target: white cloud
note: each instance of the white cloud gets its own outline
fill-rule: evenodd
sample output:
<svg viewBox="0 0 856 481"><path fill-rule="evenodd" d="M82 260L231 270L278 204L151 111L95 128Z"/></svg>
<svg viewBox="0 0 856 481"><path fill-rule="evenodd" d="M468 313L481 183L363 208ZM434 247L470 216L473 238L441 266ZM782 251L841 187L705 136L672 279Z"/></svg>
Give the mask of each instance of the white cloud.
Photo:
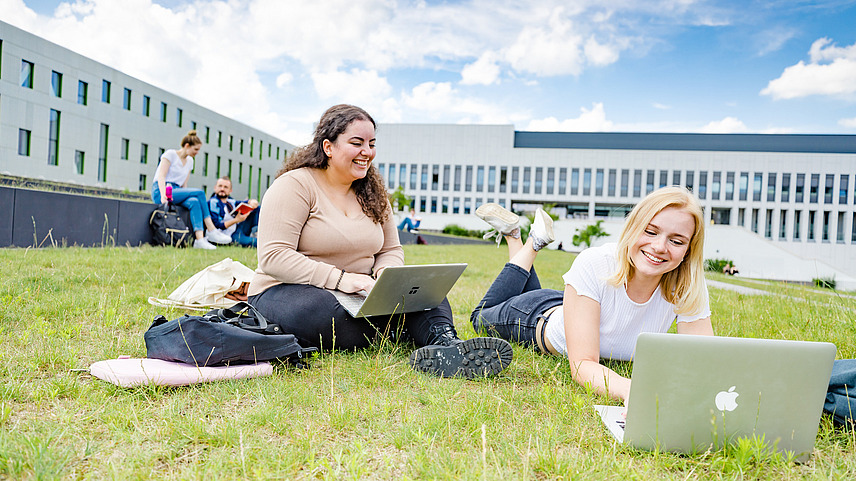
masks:
<svg viewBox="0 0 856 481"><path fill-rule="evenodd" d="M594 103L592 109L580 108L581 113L579 117L560 121L554 117L550 117L530 121L525 130L534 131L565 131L586 132L613 131L613 123L607 120L604 108L602 103Z"/></svg>
<svg viewBox="0 0 856 481"><path fill-rule="evenodd" d="M840 119L838 123L840 125L847 128L856 128L856 117L852 118L848 118Z"/></svg>
<svg viewBox="0 0 856 481"><path fill-rule="evenodd" d="M492 52L486 52L475 62L467 65L462 69L461 74L462 79L461 82L462 85L489 85L498 83L501 70L496 61L496 55Z"/></svg>
<svg viewBox="0 0 856 481"><path fill-rule="evenodd" d="M664 104L655 102L655 103L652 104L653 107L659 110L668 110L672 108L671 106Z"/></svg>
<svg viewBox="0 0 856 481"><path fill-rule="evenodd" d="M699 132L704 133L747 133L749 131L745 124L737 118L728 116L718 121L712 121L700 129Z"/></svg>
<svg viewBox="0 0 856 481"><path fill-rule="evenodd" d="M425 82L413 88L410 93L403 95L401 104L411 110L410 114L418 118L423 118L435 121L440 120L454 118L456 123L508 124L521 116L506 114L492 102L486 102L475 98L464 96L448 82Z"/></svg>
<svg viewBox="0 0 856 481"><path fill-rule="evenodd" d="M288 72L284 72L276 77L275 83L278 88L282 88L287 85L291 83L293 79L293 75Z"/></svg>
<svg viewBox="0 0 856 481"><path fill-rule="evenodd" d="M764 95L769 95L776 99L789 99L805 97L810 95L847 96L856 93L856 44L843 48L835 46L829 38L822 38L815 41L811 46L809 63L801 61L794 65L786 68L779 78L770 81L766 87L760 93Z"/></svg>
<svg viewBox="0 0 856 481"><path fill-rule="evenodd" d="M548 76L563 75L579 75L582 70L584 59L582 52L583 37L573 29L571 21L563 15L564 9L559 7L552 12L547 20L547 26L526 26L522 28L515 41L507 50L506 59L515 70Z"/></svg>
<svg viewBox="0 0 856 481"><path fill-rule="evenodd" d="M619 53L616 47L598 43L596 39L592 36L586 42L584 49L585 55L587 59L592 65L603 66L611 64L618 61Z"/></svg>

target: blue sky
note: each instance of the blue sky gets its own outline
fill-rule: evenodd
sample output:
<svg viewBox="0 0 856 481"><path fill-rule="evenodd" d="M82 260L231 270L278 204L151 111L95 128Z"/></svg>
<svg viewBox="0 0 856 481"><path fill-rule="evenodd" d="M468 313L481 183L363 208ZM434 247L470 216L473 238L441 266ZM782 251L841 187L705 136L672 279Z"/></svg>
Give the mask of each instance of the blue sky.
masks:
<svg viewBox="0 0 856 481"><path fill-rule="evenodd" d="M770 133L856 133L856 0L785 1L627 0L460 0L456 1L398 0L75 0L0 0L0 19L219 112L299 145L309 140L313 124L328 106L346 101L366 108L381 123L470 123L513 124L517 130L574 131Z"/></svg>

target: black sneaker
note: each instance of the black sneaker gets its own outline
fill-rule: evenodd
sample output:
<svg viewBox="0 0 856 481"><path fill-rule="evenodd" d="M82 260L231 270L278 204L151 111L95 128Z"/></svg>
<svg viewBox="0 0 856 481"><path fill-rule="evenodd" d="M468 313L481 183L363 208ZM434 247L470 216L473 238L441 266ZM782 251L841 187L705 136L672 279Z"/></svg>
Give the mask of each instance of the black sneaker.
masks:
<svg viewBox="0 0 856 481"><path fill-rule="evenodd" d="M415 350L410 357L409 364L415 370L442 377L461 377L469 379L494 376L509 366L513 357L513 351L511 346L506 340L490 337L480 337L466 340L462 340L450 345L430 345Z"/></svg>

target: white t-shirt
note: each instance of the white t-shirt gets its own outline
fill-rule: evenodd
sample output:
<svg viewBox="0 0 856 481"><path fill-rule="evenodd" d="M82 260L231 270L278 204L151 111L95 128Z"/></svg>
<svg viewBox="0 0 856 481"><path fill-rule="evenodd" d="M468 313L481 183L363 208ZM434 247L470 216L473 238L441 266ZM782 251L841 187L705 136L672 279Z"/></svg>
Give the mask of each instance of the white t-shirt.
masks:
<svg viewBox="0 0 856 481"><path fill-rule="evenodd" d="M162 157L167 159L170 163L170 166L165 175L165 182L178 184L179 186L183 186L193 168L194 164L194 158L190 156L186 156L186 162L183 164L175 149L170 149L165 151Z"/></svg>
<svg viewBox="0 0 856 481"><path fill-rule="evenodd" d="M664 299L659 287L645 303L636 303L628 297L625 286L614 287L605 280L617 271L616 252L616 244L612 243L601 246L587 249L580 253L563 279L566 285L571 285L579 295L588 297L600 303L601 317L599 334L600 350L600 357L605 359L632 360L634 354L637 335L643 332L667 332L673 322L689 322L706 318L711 315L706 285L704 303L700 312L692 315L676 315L675 306ZM545 335L550 342L562 355L567 355L563 310L558 308L549 317Z"/></svg>

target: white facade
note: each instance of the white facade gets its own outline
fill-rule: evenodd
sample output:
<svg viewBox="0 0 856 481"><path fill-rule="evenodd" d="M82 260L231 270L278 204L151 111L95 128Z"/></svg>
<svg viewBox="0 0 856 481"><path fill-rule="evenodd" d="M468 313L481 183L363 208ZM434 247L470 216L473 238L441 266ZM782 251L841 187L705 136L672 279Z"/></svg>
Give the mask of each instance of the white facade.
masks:
<svg viewBox="0 0 856 481"><path fill-rule="evenodd" d="M584 134L515 132L513 126L439 125L388 124L379 126L377 166L382 170L390 190L402 185L419 212L450 217L468 215L483 202L495 202L524 211L527 204L555 204L558 212L574 218L622 217L636 202L656 187L676 184L688 186L701 200L708 222L743 227L804 258L821 260L851 274L856 273L856 136L677 134L635 134L613 133Z"/></svg>
<svg viewBox="0 0 856 481"><path fill-rule="evenodd" d="M187 185L211 192L218 176L228 175L233 179L233 195L238 198L262 196L292 145L265 133L233 120L0 21L0 173L16 176L149 193L160 154L167 149L179 149L181 139L191 129L196 129L204 144Z"/></svg>

